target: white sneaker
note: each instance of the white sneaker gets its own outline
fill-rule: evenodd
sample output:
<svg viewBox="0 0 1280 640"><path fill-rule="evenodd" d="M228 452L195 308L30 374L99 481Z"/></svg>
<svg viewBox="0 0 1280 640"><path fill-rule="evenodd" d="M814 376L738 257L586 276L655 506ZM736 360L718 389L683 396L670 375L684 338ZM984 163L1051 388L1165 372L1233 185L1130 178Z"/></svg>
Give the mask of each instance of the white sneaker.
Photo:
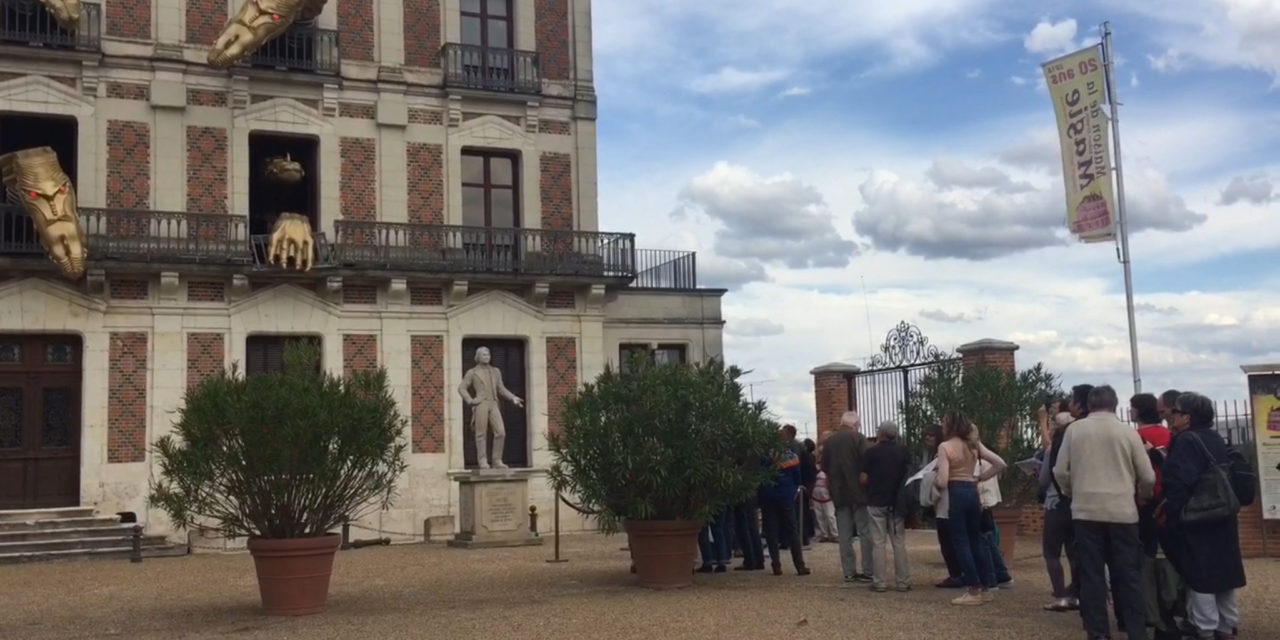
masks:
<svg viewBox="0 0 1280 640"><path fill-rule="evenodd" d="M957 606L979 606L986 603L982 596L971 592L966 591L964 594L951 600L950 603Z"/></svg>

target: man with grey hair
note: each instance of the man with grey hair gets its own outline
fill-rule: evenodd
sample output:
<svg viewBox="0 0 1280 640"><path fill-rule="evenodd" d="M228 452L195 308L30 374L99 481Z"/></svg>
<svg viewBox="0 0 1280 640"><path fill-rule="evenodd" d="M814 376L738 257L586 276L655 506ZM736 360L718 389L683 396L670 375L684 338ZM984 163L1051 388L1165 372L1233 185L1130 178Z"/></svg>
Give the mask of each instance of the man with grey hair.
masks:
<svg viewBox="0 0 1280 640"><path fill-rule="evenodd" d="M861 418L857 411L846 411L842 417L840 423L825 440L821 464L828 475L830 495L836 510L838 544L845 582L871 582L871 564L872 550L866 492L860 481L862 459L867 447L867 438L860 432ZM860 540L862 556L862 572L856 572L857 561L852 544L855 533Z"/></svg>
<svg viewBox="0 0 1280 640"><path fill-rule="evenodd" d="M1176 404L1177 399L1183 393L1175 389L1169 389L1162 393L1157 400L1157 412L1160 418L1165 424L1166 427L1170 427L1172 422L1173 414Z"/></svg>
<svg viewBox="0 0 1280 640"><path fill-rule="evenodd" d="M909 475L910 453L898 440L899 426L891 421L884 421L877 427L877 443L869 448L864 455L860 481L866 488L873 552L872 591L887 592L887 549L892 544L894 560L894 572L897 591L904 592L910 589L909 560L905 542L905 515L898 510L899 496Z"/></svg>
<svg viewBox="0 0 1280 640"><path fill-rule="evenodd" d="M1065 433L1053 474L1063 494L1071 499L1080 590L1081 616L1089 639L1110 638L1110 625L1106 604L1106 570L1110 572L1113 601L1118 617L1129 640L1144 640L1146 636L1146 614L1140 573L1144 556L1139 536L1137 497L1139 501L1149 500L1153 493L1155 474L1139 434L1117 418L1118 396L1112 387L1102 384L1088 393L1088 415L1074 422Z"/></svg>

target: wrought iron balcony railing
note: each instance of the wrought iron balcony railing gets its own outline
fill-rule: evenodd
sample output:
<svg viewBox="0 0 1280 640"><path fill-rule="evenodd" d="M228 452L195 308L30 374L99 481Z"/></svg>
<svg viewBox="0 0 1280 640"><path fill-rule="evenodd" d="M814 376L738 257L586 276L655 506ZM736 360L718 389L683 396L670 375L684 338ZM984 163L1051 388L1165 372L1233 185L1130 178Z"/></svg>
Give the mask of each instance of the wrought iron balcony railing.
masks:
<svg viewBox="0 0 1280 640"><path fill-rule="evenodd" d="M497 228L354 221L343 220L335 223L334 261L340 265L353 268L402 270L462 273L581 276L629 280L635 275L634 234L561 230Z"/></svg>
<svg viewBox="0 0 1280 640"><path fill-rule="evenodd" d="M525 94L537 94L541 92L541 78L537 52L450 43L443 46L444 82L450 87Z"/></svg>
<svg viewBox="0 0 1280 640"><path fill-rule="evenodd" d="M688 251L642 249L636 251L636 277L630 286L638 288L671 289L697 289L696 252Z"/></svg>
<svg viewBox="0 0 1280 640"><path fill-rule="evenodd" d="M267 42L250 57L248 62L251 66L293 71L305 71L319 73L337 73L340 69L339 46L339 31L295 25L279 36Z"/></svg>
<svg viewBox="0 0 1280 640"><path fill-rule="evenodd" d="M82 2L80 19L77 29L73 32L62 28L39 0L0 0L0 43L32 46L57 49L86 50L95 51L100 48L101 32L101 7L98 3Z"/></svg>
<svg viewBox="0 0 1280 640"><path fill-rule="evenodd" d="M173 262L221 264L248 264L253 261L248 240L246 218L242 216L125 209L81 208L79 214L90 261ZM0 254L15 255L44 255L44 250L25 211L17 207L7 206L0 210Z"/></svg>

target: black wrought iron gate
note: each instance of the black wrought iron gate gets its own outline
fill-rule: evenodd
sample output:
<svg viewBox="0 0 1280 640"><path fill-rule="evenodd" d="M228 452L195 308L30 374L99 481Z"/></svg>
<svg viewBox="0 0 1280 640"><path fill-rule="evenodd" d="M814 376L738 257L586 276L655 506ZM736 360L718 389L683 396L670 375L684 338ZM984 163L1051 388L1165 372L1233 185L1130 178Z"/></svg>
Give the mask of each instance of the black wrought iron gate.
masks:
<svg viewBox="0 0 1280 640"><path fill-rule="evenodd" d="M906 425L901 409L910 399L919 381L938 365L957 360L957 356L932 344L915 325L902 321L888 333L877 354L872 356L864 368L849 379L850 404L856 407L862 419L862 432L873 437L877 427L883 421L892 420L910 434L926 425Z"/></svg>

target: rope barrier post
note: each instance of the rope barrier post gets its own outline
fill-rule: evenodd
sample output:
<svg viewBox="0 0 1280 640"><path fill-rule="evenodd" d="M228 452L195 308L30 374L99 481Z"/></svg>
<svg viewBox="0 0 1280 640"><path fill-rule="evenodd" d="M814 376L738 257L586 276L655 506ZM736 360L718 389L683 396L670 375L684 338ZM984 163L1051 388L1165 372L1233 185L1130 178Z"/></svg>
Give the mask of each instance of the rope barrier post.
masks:
<svg viewBox="0 0 1280 640"><path fill-rule="evenodd" d="M538 526L538 517L536 505L529 505L529 530L532 536L539 537Z"/></svg>
<svg viewBox="0 0 1280 640"><path fill-rule="evenodd" d="M131 552L130 563L140 563L143 561L142 554L142 536L143 526L135 524L131 529Z"/></svg>
<svg viewBox="0 0 1280 640"><path fill-rule="evenodd" d="M352 548L350 536L350 523L344 521L341 528L341 540L340 549L344 550L348 550Z"/></svg>
<svg viewBox="0 0 1280 640"><path fill-rule="evenodd" d="M568 560L561 558L560 532L561 534L560 519L560 508L561 496L559 492L555 493L555 503L553 509L554 558L547 560L548 563L564 563Z"/></svg>
<svg viewBox="0 0 1280 640"><path fill-rule="evenodd" d="M797 506L795 513L796 540L801 541L803 548L804 530L804 516L806 488L803 486L799 486L796 496Z"/></svg>

